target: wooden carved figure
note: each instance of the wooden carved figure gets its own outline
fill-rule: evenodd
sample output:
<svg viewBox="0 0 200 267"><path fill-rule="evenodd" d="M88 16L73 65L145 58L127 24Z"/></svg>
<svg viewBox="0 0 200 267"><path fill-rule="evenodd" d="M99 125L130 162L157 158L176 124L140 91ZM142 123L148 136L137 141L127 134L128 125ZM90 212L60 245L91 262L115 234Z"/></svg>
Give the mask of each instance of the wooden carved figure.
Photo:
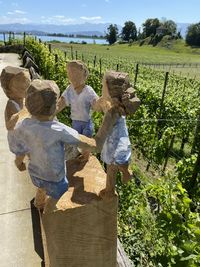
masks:
<svg viewBox="0 0 200 267"><path fill-rule="evenodd" d="M67 88L63 93L58 102L58 111L61 111L64 107L69 106L71 110L72 128L76 129L79 133L84 135L88 137L91 137L93 133L93 125L91 119L90 113L91 109L98 98L97 94L95 92L92 87L86 84L86 82L88 75L88 70L86 66L82 61L78 60L73 60L67 64L67 73L70 83L70 84Z"/></svg>
<svg viewBox="0 0 200 267"><path fill-rule="evenodd" d="M12 130L20 116L26 115L26 111L24 108L24 101L25 93L31 82L29 72L27 69L18 67L8 66L3 69L0 77L1 83L1 85L8 99L5 111L5 122L7 130Z"/></svg>
<svg viewBox="0 0 200 267"><path fill-rule="evenodd" d="M58 102L57 112L59 112L68 105L70 108L71 114L70 116L72 120L72 128L78 131L79 133L88 137L92 137L93 133L93 124L91 118L91 110L93 106L98 98L97 94L95 92L92 87L86 84L87 79L89 74L87 67L82 61L78 60L72 60L67 65L67 75L69 79L70 84L63 93L60 98ZM77 155L80 153L76 149L71 154ZM68 145L66 148L66 154L69 154L70 148ZM86 160L89 156L89 154L85 153L84 157Z"/></svg>
<svg viewBox="0 0 200 267"><path fill-rule="evenodd" d="M118 105L117 114L117 118L113 128L110 133L107 137L105 142L102 148L101 154L101 158L107 166L107 179L106 188L101 191L100 195L102 198L107 197L112 197L115 193L116 175L118 171L122 172L122 180L125 184L132 178L132 174L129 168L129 164L131 159L131 144L129 139L128 130L126 125L126 121L125 116L132 114L137 110L140 104L140 101L135 94L135 90L131 87L129 77L127 73L117 72L113 71L109 71L104 75L103 80L102 96L96 103L94 110L101 111L105 112L110 109L113 105Z"/></svg>

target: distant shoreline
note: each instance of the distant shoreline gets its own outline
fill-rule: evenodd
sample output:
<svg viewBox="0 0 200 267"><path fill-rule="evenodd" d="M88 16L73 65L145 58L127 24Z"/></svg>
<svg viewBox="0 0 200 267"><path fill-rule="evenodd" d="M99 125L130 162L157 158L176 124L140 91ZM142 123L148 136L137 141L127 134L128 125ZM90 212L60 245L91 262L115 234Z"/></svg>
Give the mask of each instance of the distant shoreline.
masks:
<svg viewBox="0 0 200 267"><path fill-rule="evenodd" d="M59 37L76 38L80 38L97 39L101 39L106 40L106 38L105 36L91 35L75 34L70 34L54 33L49 33L34 32L36 33L32 32L19 32L3 31L0 31L0 34L4 34L4 33L9 35L10 34L20 35L24 35L24 33L27 35L36 36L46 36Z"/></svg>
<svg viewBox="0 0 200 267"><path fill-rule="evenodd" d="M74 35L54 34L48 34L46 33L44 34L40 32L31 33L25 32L26 36L36 37L40 39L44 42L57 42L75 43L86 44L108 44L108 43L105 38L104 38L97 36ZM21 39L24 37L24 32L16 33L10 32L12 33L6 32L0 32L0 41L4 41L4 37L7 42L9 39L10 38L17 38L17 37Z"/></svg>

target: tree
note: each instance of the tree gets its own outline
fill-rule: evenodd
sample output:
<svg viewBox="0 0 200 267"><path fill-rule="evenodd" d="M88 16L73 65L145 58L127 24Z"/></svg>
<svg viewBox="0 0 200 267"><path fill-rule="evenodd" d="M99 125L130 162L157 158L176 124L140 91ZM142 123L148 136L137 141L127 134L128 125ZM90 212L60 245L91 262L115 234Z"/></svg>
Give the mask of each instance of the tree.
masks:
<svg viewBox="0 0 200 267"><path fill-rule="evenodd" d="M129 41L131 38L133 41L136 40L137 35L137 31L135 23L131 21L127 21L126 23L125 21L124 27L123 27L121 32L121 36L124 41Z"/></svg>
<svg viewBox="0 0 200 267"><path fill-rule="evenodd" d="M166 34L171 35L175 35L177 31L177 26L175 22L171 20L167 20L162 23L162 24L164 28L166 28L167 31Z"/></svg>
<svg viewBox="0 0 200 267"><path fill-rule="evenodd" d="M110 24L108 28L107 29L106 39L109 43L110 45L116 42L117 41L118 29L116 24Z"/></svg>
<svg viewBox="0 0 200 267"><path fill-rule="evenodd" d="M152 36L150 35L154 35L156 34L156 30L160 25L161 27L161 25L160 21L156 18L152 19L148 19L144 22L146 23L143 23L143 33L145 37Z"/></svg>
<svg viewBox="0 0 200 267"><path fill-rule="evenodd" d="M191 24L188 28L186 36L186 43L189 45L196 46L200 46L200 22L196 24Z"/></svg>

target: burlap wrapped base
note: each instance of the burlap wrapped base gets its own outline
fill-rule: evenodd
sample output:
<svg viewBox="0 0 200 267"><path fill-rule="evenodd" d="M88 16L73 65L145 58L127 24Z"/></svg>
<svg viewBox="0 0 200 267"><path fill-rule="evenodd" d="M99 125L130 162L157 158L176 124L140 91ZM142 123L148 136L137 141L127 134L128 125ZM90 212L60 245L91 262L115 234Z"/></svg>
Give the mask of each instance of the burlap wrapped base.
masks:
<svg viewBox="0 0 200 267"><path fill-rule="evenodd" d="M98 197L99 192L105 187L106 175L97 159L92 155L87 162L81 162L77 159L72 160L67 163L67 169L70 186L69 190L57 201L50 200L42 217L41 221L46 238L45 242L46 266L57 267L116 267L117 251L117 209L118 197L116 196L109 200L103 200Z"/></svg>

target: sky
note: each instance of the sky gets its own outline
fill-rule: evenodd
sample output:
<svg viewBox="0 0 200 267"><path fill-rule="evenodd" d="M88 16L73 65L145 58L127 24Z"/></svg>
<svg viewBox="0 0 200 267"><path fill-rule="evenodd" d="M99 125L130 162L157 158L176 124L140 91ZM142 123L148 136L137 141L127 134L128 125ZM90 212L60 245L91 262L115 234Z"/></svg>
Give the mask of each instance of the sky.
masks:
<svg viewBox="0 0 200 267"><path fill-rule="evenodd" d="M111 23L123 26L125 21L133 21L139 29L147 18L169 19L179 23L196 23L200 22L200 0L170 0L166 1L158 0L13 0L0 0L0 24L17 23L52 24L62 25L71 24L79 24L87 22L94 23Z"/></svg>

